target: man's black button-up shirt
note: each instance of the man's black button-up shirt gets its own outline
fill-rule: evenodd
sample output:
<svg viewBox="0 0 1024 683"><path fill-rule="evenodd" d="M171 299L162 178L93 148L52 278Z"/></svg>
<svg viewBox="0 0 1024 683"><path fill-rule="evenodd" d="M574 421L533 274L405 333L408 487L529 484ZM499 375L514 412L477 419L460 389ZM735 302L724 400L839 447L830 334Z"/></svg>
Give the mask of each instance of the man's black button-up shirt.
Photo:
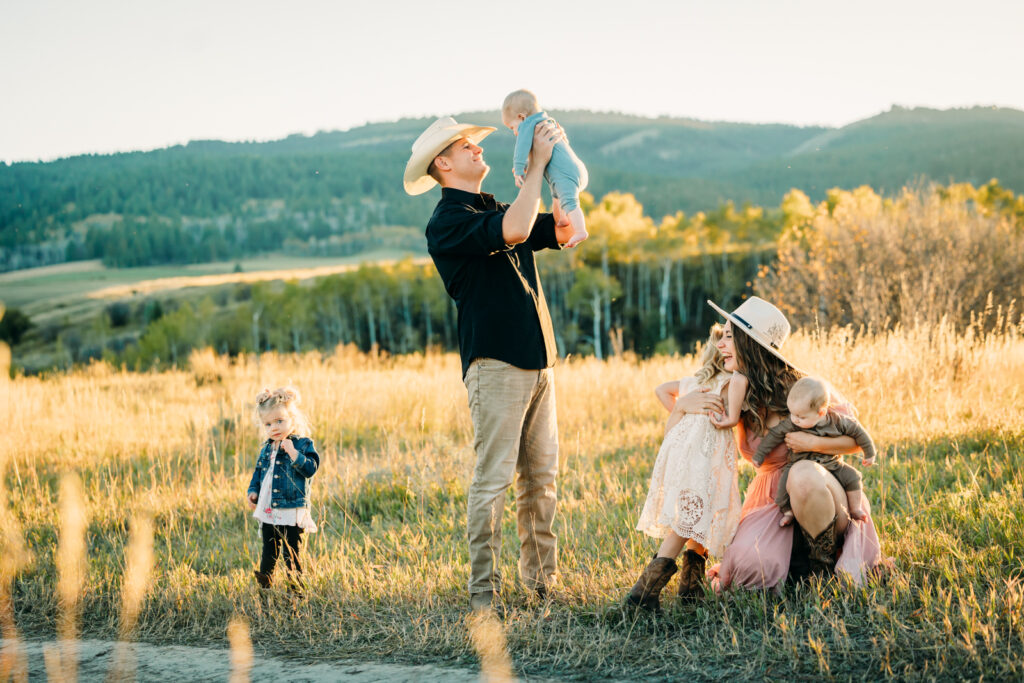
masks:
<svg viewBox="0 0 1024 683"><path fill-rule="evenodd" d="M542 369L553 365L557 355L551 320L536 268L534 252L546 248L559 248L555 235L554 220L551 214L539 214L528 240L515 246L506 245L502 233L502 222L509 205L498 202L489 194L442 188L442 195L426 228L428 250L447 291L457 305L459 344L464 376L474 358L494 358L523 369Z"/></svg>

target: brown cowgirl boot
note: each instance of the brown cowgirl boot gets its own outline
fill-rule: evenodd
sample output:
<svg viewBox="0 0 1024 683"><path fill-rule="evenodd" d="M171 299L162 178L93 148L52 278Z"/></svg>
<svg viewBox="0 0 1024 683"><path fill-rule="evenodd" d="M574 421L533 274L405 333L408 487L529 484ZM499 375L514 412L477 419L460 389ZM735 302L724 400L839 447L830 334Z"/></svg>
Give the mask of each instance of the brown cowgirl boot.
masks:
<svg viewBox="0 0 1024 683"><path fill-rule="evenodd" d="M678 592L680 599L685 602L692 601L704 596L704 586L707 555L703 555L692 549L685 549L680 564L680 578Z"/></svg>
<svg viewBox="0 0 1024 683"><path fill-rule="evenodd" d="M811 573L829 575L833 573L836 562L838 545L836 535L836 524L837 518L834 518L830 524L815 537L811 537L809 533L801 527L799 528L807 543L808 549L808 557Z"/></svg>
<svg viewBox="0 0 1024 683"><path fill-rule="evenodd" d="M659 595L677 569L675 561L669 558L655 556L642 572L638 580L624 600L624 605L631 607L638 607L645 610L660 611L660 604Z"/></svg>

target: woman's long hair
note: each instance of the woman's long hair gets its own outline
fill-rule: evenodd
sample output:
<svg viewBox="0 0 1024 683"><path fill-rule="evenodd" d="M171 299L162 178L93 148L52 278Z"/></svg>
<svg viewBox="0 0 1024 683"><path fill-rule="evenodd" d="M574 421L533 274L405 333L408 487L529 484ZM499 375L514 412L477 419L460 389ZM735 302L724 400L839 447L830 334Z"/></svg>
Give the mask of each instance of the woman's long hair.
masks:
<svg viewBox="0 0 1024 683"><path fill-rule="evenodd" d="M748 335L733 324L733 337L739 370L748 380L748 389L741 416L745 428L755 435L764 435L767 431L767 418L769 413L775 413L781 416L788 415L787 397L791 386L804 375L758 344Z"/></svg>

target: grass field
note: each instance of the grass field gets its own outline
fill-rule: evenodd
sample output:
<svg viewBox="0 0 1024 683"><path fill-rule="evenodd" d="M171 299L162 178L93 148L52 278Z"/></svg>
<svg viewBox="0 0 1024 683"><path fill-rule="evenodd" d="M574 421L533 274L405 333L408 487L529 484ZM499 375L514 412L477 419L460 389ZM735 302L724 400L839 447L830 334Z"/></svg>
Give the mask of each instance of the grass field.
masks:
<svg viewBox="0 0 1024 683"><path fill-rule="evenodd" d="M351 257L323 258L304 258L275 254L242 259L238 261L128 268L107 268L98 260L82 261L10 272L0 274L0 298L6 306L20 308L35 321L42 322L55 316L76 315L107 304L111 301L162 292L261 280L309 278L346 270L364 262L375 262L401 259L404 253L390 251L364 253ZM237 264L243 272L234 273Z"/></svg>
<svg viewBox="0 0 1024 683"><path fill-rule="evenodd" d="M1018 327L1002 325L998 334L957 334L946 328L904 330L855 339L843 331L818 338L798 334L786 346L797 365L825 375L853 401L879 447L881 465L864 474L885 553L894 558L895 571L860 588L834 581L804 584L780 595L739 591L686 607L672 603L660 620L626 620L613 610L657 544L634 531L665 415L651 392L656 384L694 370L693 358L578 360L556 367L561 449L559 521L561 593L552 604L532 604L513 581L517 543L512 505L505 509L503 558L509 610L502 623L473 624L466 619L465 497L472 465L471 428L456 355L374 358L341 348L335 354L276 355L230 360L197 352L187 370L130 374L100 364L63 374L12 379L5 386L8 446L2 450L5 497L0 571L6 636L126 637L157 643L228 644L228 622L247 623L255 651L310 660L349 659L456 663L533 676L661 678L1013 679L1024 677L1024 342ZM262 600L251 578L259 553L258 531L243 500L259 440L249 404L260 386L287 382L302 389L324 462L313 483L314 510L321 531L308 538L309 595L294 601L282 589ZM84 522L87 560L74 548ZM81 481L81 500L70 483L61 483L69 472ZM147 520L152 520L152 556L147 553ZM752 474L742 469L741 488Z"/></svg>

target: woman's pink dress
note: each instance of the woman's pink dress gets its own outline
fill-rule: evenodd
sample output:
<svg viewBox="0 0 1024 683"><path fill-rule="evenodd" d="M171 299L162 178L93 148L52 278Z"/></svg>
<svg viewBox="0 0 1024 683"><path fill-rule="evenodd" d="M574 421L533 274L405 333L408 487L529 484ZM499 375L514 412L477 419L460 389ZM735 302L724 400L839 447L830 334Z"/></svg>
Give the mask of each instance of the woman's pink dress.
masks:
<svg viewBox="0 0 1024 683"><path fill-rule="evenodd" d="M720 589L727 589L734 586L749 588L773 588L780 585L788 575L795 523L785 527L778 526L782 515L774 500L782 469L787 460L787 449L784 443L771 451L748 486L737 531L732 541L725 551L721 564L709 572L712 576L717 575ZM836 566L836 572L845 572L858 585L862 583L868 570L881 562L879 539L870 515L870 504L865 495L862 502L869 515L865 521L850 520L842 542L842 548ZM746 434L741 423L737 428L739 452L750 463L762 438Z"/></svg>

